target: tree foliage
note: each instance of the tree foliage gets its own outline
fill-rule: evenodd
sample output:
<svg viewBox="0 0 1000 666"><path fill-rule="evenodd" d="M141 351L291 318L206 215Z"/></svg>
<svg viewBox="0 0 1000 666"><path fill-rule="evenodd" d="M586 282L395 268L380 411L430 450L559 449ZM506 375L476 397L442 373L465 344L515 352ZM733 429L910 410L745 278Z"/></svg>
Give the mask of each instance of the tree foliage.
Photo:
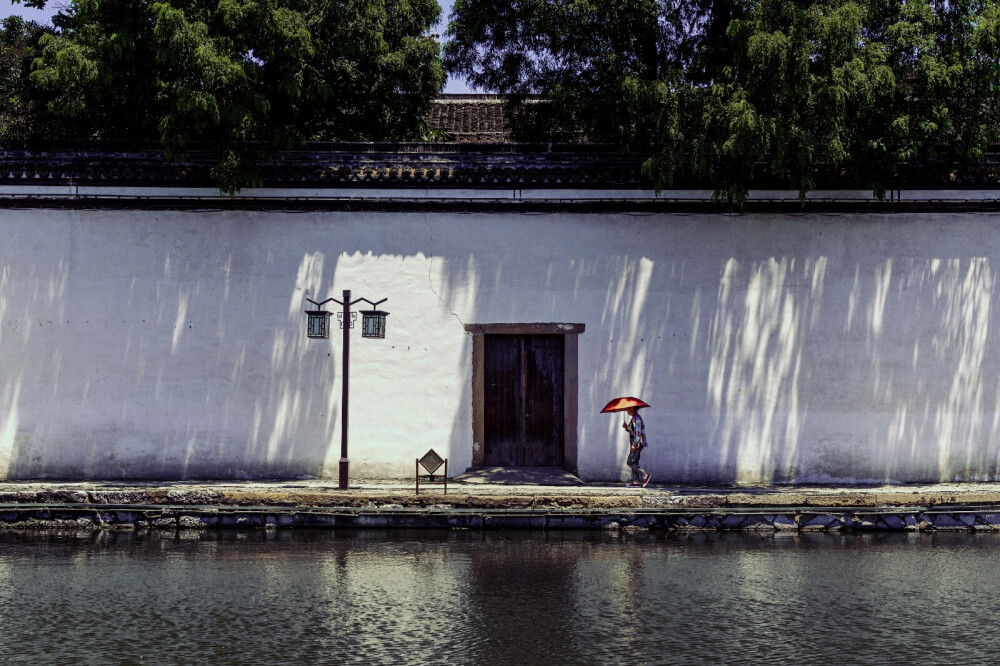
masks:
<svg viewBox="0 0 1000 666"><path fill-rule="evenodd" d="M56 123L48 116L43 93L30 80L31 63L40 54L39 39L48 31L45 27L17 16L9 16L0 23L0 140L7 142L29 140L43 134L50 135L57 130Z"/></svg>
<svg viewBox="0 0 1000 666"><path fill-rule="evenodd" d="M981 160L989 144L998 140L998 92L1000 85L1000 3L994 0L636 0L513 0L502 4L484 0L456 0L445 44L445 65L451 72L465 77L475 87L507 95L513 107L513 130L523 139L583 137L653 154L644 167L660 187L668 187L679 178L712 179L719 197L742 202L758 173L780 178L803 195L815 186L813 173L819 164L850 164L858 184L872 188L880 197L900 160L946 154L961 160Z"/></svg>
<svg viewBox="0 0 1000 666"><path fill-rule="evenodd" d="M260 183L258 164L277 152L311 139L352 140L400 140L421 136L425 114L444 81L438 42L427 33L441 11L434 0L74 0L54 17L55 33L42 37L30 80L51 94L50 111L72 120L82 136L130 140L159 139L170 158L179 158L196 142L210 142L219 156L212 173L222 189L230 192Z"/></svg>

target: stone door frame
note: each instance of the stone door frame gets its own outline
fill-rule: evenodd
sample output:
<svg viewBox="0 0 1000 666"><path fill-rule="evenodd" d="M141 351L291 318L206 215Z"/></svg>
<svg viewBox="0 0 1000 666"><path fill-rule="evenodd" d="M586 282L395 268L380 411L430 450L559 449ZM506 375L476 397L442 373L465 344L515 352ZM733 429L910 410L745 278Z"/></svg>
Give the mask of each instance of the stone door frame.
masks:
<svg viewBox="0 0 1000 666"><path fill-rule="evenodd" d="M578 356L578 336L585 331L585 323L487 323L483 324L465 324L465 331L472 336L472 414L473 436L472 467L484 467L485 447L485 381L484 377L485 335L562 335L564 339L563 377L563 468L576 474L578 467L578 401L579 379Z"/></svg>

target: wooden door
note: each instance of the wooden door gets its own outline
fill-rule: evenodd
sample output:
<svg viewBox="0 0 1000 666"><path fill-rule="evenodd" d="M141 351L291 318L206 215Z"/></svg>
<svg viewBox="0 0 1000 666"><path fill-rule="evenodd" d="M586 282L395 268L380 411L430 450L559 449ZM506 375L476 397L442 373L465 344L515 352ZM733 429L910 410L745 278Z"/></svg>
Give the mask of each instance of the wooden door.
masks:
<svg viewBox="0 0 1000 666"><path fill-rule="evenodd" d="M563 427L564 341L562 335L486 335L484 344L484 465L489 466L563 466Z"/></svg>

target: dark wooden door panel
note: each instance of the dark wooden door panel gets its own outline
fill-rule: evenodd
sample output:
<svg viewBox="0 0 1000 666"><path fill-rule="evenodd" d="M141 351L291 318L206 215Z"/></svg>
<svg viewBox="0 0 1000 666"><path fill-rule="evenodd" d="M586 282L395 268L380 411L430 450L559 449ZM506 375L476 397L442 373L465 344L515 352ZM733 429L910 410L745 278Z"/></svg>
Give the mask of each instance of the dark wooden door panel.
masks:
<svg viewBox="0 0 1000 666"><path fill-rule="evenodd" d="M525 442L524 453L526 466L561 466L563 462L563 337L558 335L534 335L525 337Z"/></svg>
<svg viewBox="0 0 1000 666"><path fill-rule="evenodd" d="M521 466L522 459L523 420L520 416L523 399L521 376L521 336L505 335L493 335L485 338L484 355L484 423L485 427L484 464L488 466Z"/></svg>
<svg viewBox="0 0 1000 666"><path fill-rule="evenodd" d="M559 335L487 335L484 342L484 464L488 466L563 466L563 426L564 338Z"/></svg>

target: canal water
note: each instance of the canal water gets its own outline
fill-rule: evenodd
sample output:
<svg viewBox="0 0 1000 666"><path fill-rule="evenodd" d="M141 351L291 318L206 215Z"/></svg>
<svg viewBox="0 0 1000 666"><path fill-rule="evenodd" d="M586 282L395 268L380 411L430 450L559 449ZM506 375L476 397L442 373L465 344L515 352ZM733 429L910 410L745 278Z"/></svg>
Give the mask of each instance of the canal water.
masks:
<svg viewBox="0 0 1000 666"><path fill-rule="evenodd" d="M966 534L633 534L560 532L300 531L205 533L0 533L0 664L685 664L708 663L739 664L989 664L1000 660L998 576L1000 536Z"/></svg>

